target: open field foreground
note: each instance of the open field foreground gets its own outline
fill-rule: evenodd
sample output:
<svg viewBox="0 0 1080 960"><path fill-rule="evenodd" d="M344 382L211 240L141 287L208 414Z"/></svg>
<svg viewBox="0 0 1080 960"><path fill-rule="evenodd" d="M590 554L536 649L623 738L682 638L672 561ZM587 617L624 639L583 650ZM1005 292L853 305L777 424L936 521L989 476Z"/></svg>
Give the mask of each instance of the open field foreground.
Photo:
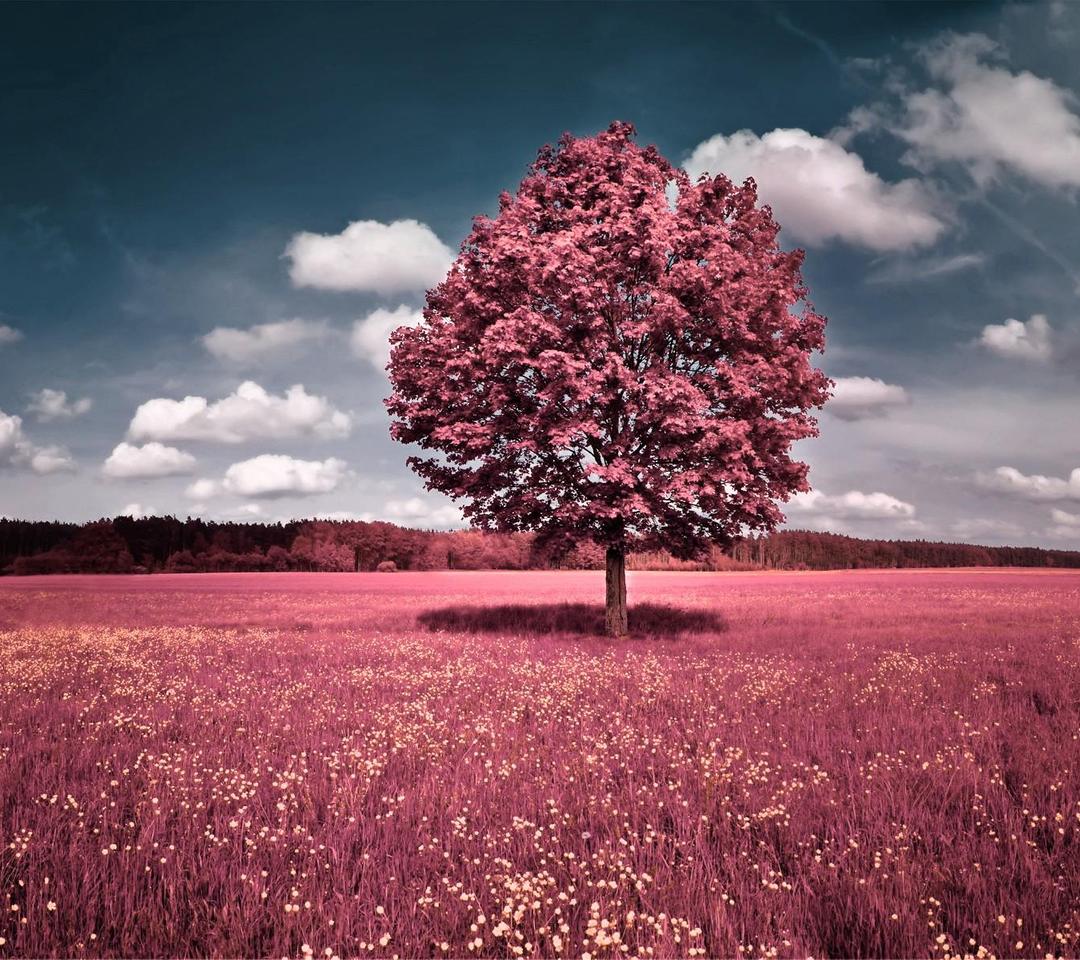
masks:
<svg viewBox="0 0 1080 960"><path fill-rule="evenodd" d="M1002 571L791 574L630 574L631 619L649 630L617 646L573 631L602 617L600 573L287 574L7 579L0 590L0 956L707 956L1078 956L1080 943L1080 573Z"/></svg>

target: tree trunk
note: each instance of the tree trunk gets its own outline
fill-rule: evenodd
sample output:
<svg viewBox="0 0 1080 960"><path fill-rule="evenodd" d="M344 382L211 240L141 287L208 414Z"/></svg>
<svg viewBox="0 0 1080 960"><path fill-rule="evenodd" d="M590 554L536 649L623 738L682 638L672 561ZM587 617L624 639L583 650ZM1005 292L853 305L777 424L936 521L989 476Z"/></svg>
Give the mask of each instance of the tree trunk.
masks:
<svg viewBox="0 0 1080 960"><path fill-rule="evenodd" d="M625 550L608 546L606 553L606 632L609 636L617 638L625 637L628 631L628 626L625 569Z"/></svg>

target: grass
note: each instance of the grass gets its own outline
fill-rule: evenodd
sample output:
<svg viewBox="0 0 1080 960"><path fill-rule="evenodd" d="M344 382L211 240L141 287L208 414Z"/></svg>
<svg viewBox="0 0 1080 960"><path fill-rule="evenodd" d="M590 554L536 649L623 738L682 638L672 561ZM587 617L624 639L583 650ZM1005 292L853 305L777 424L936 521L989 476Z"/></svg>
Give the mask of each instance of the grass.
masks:
<svg viewBox="0 0 1080 960"><path fill-rule="evenodd" d="M29 578L0 584L0 956L649 956L1078 956L1080 917L1080 573L876 572L823 574L630 574L633 637L622 644L587 635L597 624L602 575L593 573L164 576L136 578Z"/></svg>

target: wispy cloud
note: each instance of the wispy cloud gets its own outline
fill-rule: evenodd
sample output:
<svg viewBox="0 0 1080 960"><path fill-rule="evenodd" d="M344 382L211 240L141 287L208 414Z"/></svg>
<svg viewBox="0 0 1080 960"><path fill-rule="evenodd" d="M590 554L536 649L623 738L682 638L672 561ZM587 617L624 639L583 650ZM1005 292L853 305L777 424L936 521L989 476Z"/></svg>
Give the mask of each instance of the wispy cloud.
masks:
<svg viewBox="0 0 1080 960"><path fill-rule="evenodd" d="M984 265L987 259L986 255L981 253L966 253L959 254L911 259L895 259L884 262L878 261L878 265L872 268L866 279L867 283L877 284L900 283L946 277L961 271L978 268Z"/></svg>

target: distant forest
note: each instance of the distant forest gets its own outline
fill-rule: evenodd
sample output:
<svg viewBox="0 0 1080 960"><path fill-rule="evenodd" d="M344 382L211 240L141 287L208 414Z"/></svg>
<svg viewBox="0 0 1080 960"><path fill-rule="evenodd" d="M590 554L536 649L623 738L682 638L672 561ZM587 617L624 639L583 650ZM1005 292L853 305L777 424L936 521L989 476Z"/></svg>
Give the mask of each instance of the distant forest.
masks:
<svg viewBox="0 0 1080 960"><path fill-rule="evenodd" d="M0 573L19 575L55 573L124 573L258 571L329 571L599 569L604 565L603 550L589 543L557 555L541 546L531 533L498 534L467 530L445 532L408 529L386 522L310 520L278 524L210 522L198 519L116 517L82 525L0 519ZM837 569L994 566L1037 567L1080 567L1080 552L1026 547L994 547L924 541L870 540L819 532L784 530L759 538L746 540L725 551L714 547L702 561L684 562L664 553L638 553L629 558L630 569L669 570Z"/></svg>

